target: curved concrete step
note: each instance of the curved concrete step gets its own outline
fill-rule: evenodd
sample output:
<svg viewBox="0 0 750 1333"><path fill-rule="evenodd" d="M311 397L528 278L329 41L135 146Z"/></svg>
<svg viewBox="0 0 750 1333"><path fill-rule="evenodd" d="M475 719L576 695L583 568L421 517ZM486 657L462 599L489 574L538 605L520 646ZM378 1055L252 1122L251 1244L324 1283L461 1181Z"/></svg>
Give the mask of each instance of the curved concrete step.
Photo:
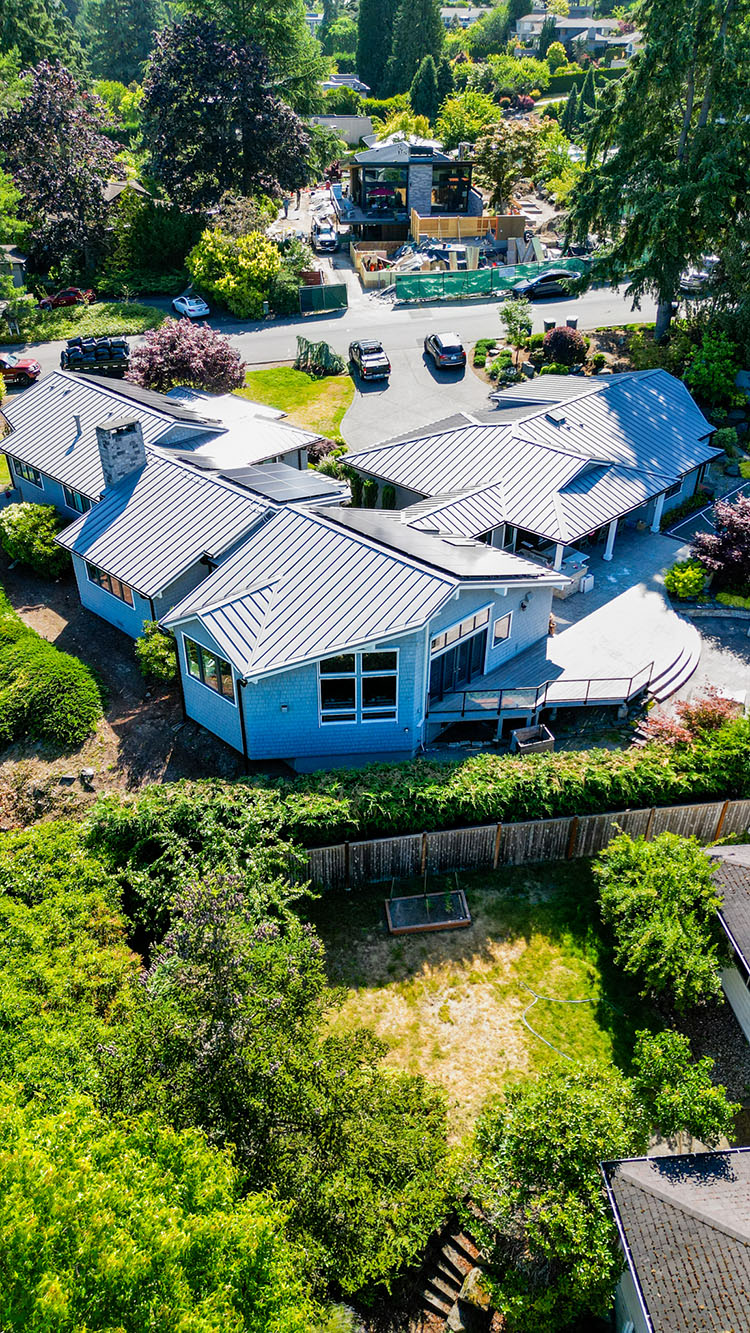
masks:
<svg viewBox="0 0 750 1333"><path fill-rule="evenodd" d="M701 652L700 644L698 647L681 655L670 672L662 677L654 686L653 682L649 691L652 698L658 703L664 702L677 692L693 675L699 663Z"/></svg>

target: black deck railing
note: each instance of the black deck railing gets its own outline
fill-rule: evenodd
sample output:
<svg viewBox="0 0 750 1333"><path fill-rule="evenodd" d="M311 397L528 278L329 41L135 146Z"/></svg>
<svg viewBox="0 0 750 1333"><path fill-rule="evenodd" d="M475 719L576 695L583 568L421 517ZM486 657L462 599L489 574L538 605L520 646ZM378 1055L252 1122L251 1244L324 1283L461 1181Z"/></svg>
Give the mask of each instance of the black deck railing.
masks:
<svg viewBox="0 0 750 1333"><path fill-rule="evenodd" d="M448 695L441 700L428 702L428 716L450 715L454 717L491 717L509 711L534 713L546 707L569 706L581 706L628 701L647 688L652 678L654 666L653 661L629 677L600 677L576 679L565 678L535 686L504 687L496 690L469 689Z"/></svg>

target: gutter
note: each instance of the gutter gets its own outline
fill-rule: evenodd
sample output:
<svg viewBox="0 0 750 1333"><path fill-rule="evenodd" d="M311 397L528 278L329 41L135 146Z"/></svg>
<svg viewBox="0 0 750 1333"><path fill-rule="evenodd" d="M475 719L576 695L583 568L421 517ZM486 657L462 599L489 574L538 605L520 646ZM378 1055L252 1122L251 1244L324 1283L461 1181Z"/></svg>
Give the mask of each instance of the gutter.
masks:
<svg viewBox="0 0 750 1333"><path fill-rule="evenodd" d="M600 1163L599 1166L608 1200L616 1225L621 1246L630 1273L633 1280L641 1311L645 1320L649 1333L655 1333L654 1326L651 1319L640 1284L632 1254L625 1235L616 1201L612 1192L605 1169L605 1163Z"/></svg>

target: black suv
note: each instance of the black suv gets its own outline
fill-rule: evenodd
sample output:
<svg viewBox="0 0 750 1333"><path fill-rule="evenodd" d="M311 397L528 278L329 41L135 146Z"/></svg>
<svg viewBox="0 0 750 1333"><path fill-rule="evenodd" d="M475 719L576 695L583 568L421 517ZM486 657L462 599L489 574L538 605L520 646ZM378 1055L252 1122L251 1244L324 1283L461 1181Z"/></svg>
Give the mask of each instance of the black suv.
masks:
<svg viewBox="0 0 750 1333"><path fill-rule="evenodd" d="M364 340L351 343L349 347L349 359L357 369L361 378L369 380L390 377L391 365L380 342L376 340Z"/></svg>

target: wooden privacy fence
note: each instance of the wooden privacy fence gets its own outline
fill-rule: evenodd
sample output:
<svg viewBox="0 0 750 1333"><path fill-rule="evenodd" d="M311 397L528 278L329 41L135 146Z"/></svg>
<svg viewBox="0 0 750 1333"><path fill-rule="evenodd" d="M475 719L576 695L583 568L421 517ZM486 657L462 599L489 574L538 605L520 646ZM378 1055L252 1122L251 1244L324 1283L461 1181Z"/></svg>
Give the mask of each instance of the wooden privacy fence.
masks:
<svg viewBox="0 0 750 1333"><path fill-rule="evenodd" d="M747 829L750 824L750 799L685 806L660 807L514 823L490 825L348 843L308 851L308 874L313 883L324 888L354 887L374 882L461 870L491 870L503 865L517 865L589 857L601 851L618 832L650 839L666 831L695 838L704 843Z"/></svg>

